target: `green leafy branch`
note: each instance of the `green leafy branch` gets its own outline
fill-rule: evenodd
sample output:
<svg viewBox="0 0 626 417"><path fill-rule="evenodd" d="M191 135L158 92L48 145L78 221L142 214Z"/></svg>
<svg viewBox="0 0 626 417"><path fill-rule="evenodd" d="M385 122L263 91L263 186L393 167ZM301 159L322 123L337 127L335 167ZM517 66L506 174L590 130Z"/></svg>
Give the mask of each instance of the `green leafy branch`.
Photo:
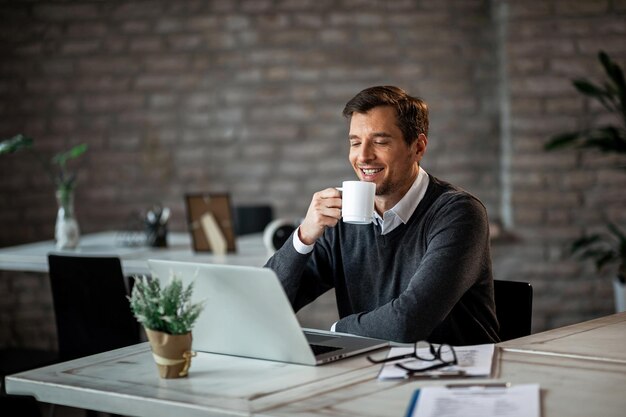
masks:
<svg viewBox="0 0 626 417"><path fill-rule="evenodd" d="M149 279L144 276L136 276L132 293L129 299L132 312L136 318L145 328L174 335L189 333L204 307L204 302L195 303L191 302L193 283L185 287L180 279L172 275L169 284L162 288L158 279Z"/></svg>
<svg viewBox="0 0 626 417"><path fill-rule="evenodd" d="M577 91L586 96L599 102L606 110L617 115L621 125L617 126L610 125L597 127L593 127L561 134L552 137L545 145L545 150L552 150L566 147L583 148L595 148L606 153L626 154L626 83L623 72L619 65L611 59L604 51L599 51L598 58L608 78L599 85L585 79L577 79L572 82ZM626 169L626 164L617 167Z"/></svg>
<svg viewBox="0 0 626 417"><path fill-rule="evenodd" d="M600 271L609 264L618 262L618 278L622 283L626 283L626 234L616 225L609 222L607 226L609 233L601 233L589 235L584 235L572 243L571 250L571 254L583 260L592 259L595 263L596 269Z"/></svg>
<svg viewBox="0 0 626 417"><path fill-rule="evenodd" d="M63 200L63 195L67 196L74 188L76 179L76 174L68 169L68 161L75 159L87 151L87 144L79 144L64 152L57 153L49 160L44 159L34 148L34 140L31 138L22 134L18 135L0 142L0 155L5 154L10 154L25 150L32 152L61 193Z"/></svg>

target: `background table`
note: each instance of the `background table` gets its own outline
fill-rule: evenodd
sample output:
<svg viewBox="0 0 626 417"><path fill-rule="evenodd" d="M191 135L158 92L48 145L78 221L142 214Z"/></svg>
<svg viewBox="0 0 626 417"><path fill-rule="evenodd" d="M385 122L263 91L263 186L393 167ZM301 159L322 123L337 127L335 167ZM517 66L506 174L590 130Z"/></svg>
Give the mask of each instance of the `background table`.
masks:
<svg viewBox="0 0 626 417"><path fill-rule="evenodd" d="M46 274L48 270L47 254L56 253L69 255L116 256L120 258L125 276L148 274L147 259L157 259L250 266L263 266L271 255L264 245L262 234L254 234L239 236L236 241L236 252L223 255L217 255L207 252L193 252L190 234L169 232L168 237L168 246L164 248L153 248L145 246L126 246L129 234L124 231L107 231L82 236L78 247L74 250L57 250L53 240L10 247L0 248L0 271L38 272L28 291L28 305L15 303L23 299L11 293L0 294L0 303L16 306L5 312L5 327L12 330L5 333L12 335L12 339L5 341L9 345L28 346L49 349L56 345L56 333L52 319L52 302ZM338 318L333 290L332 289L298 312L298 318L303 326L317 328L328 329ZM23 274L17 278L12 278L10 272L3 272L0 276L8 288L24 286L19 280L24 281L23 275L31 275L26 281L31 281L32 274ZM30 311L27 315L16 314L26 308ZM37 307L33 309L33 298Z"/></svg>
<svg viewBox="0 0 626 417"><path fill-rule="evenodd" d="M125 275L148 273L146 259L170 259L174 260L252 266L262 266L271 255L264 246L261 234L244 235L238 238L236 242L237 252L223 255L216 255L209 252L193 252L190 235L186 233L168 233L168 246L164 248L153 248L142 245L136 246L126 246L123 237L126 232L120 231L107 231L82 236L78 248L70 250L57 250L53 240L4 248L0 248L0 270L6 270L40 272L48 272L47 255L51 253L73 255L116 256L120 258Z"/></svg>

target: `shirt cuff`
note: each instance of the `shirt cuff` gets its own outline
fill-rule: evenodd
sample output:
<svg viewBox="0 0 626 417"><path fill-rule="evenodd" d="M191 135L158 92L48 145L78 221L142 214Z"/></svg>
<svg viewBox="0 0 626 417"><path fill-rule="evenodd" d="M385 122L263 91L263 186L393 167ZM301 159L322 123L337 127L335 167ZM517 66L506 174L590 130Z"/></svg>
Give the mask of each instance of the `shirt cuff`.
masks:
<svg viewBox="0 0 626 417"><path fill-rule="evenodd" d="M310 245L305 244L300 240L298 235L299 233L299 226L294 233L293 236L293 240L292 240L294 248L298 253L305 255L313 251L314 245L314 243Z"/></svg>
<svg viewBox="0 0 626 417"><path fill-rule="evenodd" d="M331 332L335 332L336 331L335 328L338 322L336 322L331 326L330 330Z"/></svg>

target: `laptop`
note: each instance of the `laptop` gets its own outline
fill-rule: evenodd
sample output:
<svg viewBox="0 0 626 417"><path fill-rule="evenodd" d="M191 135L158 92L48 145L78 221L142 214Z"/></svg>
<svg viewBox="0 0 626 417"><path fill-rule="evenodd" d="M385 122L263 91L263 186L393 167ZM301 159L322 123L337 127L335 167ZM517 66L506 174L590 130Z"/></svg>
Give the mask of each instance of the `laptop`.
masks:
<svg viewBox="0 0 626 417"><path fill-rule="evenodd" d="M340 333L327 332L301 328L289 301L275 273L267 268L158 260L147 260L153 278L159 279L162 285L168 283L173 273L186 285L194 282L192 302L204 301L204 309L194 325L192 348L196 351L215 353L308 365L319 365L388 346L390 342Z"/></svg>

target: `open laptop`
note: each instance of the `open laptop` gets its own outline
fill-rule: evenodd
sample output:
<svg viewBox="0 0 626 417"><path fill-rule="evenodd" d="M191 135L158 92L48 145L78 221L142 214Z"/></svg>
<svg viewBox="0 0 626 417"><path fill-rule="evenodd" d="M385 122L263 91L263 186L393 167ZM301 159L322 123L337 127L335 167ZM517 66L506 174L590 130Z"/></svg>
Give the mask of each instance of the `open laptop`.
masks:
<svg viewBox="0 0 626 417"><path fill-rule="evenodd" d="M387 346L389 342L340 333L306 330L301 328L287 297L275 273L267 268L156 260L147 260L153 277L166 284L174 273L186 285L194 281L193 302L204 301L204 309L194 326L192 348L196 351L224 354L308 365L318 365Z"/></svg>

